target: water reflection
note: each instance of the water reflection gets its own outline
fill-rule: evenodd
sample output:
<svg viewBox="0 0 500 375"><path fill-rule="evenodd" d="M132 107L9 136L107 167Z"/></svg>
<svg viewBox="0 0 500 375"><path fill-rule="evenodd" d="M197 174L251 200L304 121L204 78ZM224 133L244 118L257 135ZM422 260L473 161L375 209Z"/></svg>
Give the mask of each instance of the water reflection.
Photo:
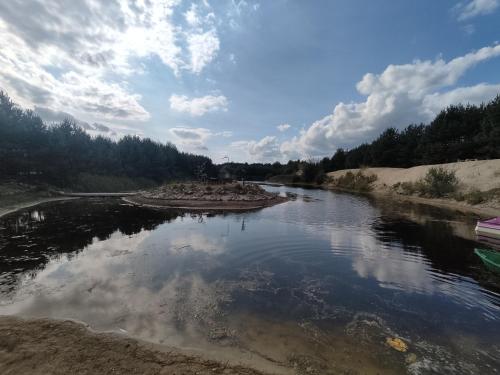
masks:
<svg viewBox="0 0 500 375"><path fill-rule="evenodd" d="M498 366L499 308L498 278L484 269L471 253L475 244L467 235L472 220L444 211L423 209L419 216L419 207L395 206L363 197L313 190L272 187L283 192L290 190L299 197L293 201L256 212L221 215L193 215L140 209L111 200L62 202L12 215L0 221L0 314L73 318L87 322L96 329L125 331L132 335L156 342L228 353L239 360L260 357L280 366L338 372L353 368L362 372L440 371L453 365L457 372L485 372L492 366ZM418 359L412 362L383 344L387 336L402 336Z"/></svg>

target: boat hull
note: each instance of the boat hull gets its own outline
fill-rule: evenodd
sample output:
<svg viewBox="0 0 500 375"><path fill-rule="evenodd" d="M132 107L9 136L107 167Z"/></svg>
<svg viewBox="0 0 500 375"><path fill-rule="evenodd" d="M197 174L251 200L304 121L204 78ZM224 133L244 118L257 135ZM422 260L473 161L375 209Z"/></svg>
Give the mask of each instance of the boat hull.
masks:
<svg viewBox="0 0 500 375"><path fill-rule="evenodd" d="M489 227L481 226L478 224L475 229L475 231L478 236L482 236L496 239L500 239L500 228L493 228Z"/></svg>
<svg viewBox="0 0 500 375"><path fill-rule="evenodd" d="M492 250L480 249L475 249L474 251L477 256L479 256L482 261L487 268L493 271L500 273L500 253Z"/></svg>
<svg viewBox="0 0 500 375"><path fill-rule="evenodd" d="M495 249L498 251L500 251L500 239L498 238L486 237L481 235L477 235L477 241L478 241Z"/></svg>

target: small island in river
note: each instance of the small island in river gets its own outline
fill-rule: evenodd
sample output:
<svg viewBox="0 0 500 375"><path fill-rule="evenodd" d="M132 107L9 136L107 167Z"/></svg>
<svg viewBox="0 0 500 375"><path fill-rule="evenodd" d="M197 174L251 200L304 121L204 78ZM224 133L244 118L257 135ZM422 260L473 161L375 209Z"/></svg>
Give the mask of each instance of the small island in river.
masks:
<svg viewBox="0 0 500 375"><path fill-rule="evenodd" d="M268 192L258 185L253 183L227 182L229 183L214 184L189 182L187 183L170 183L151 190L143 191L135 195L123 198L126 202L147 207L160 208L174 208L196 210L243 210L254 209L272 206L287 201L289 198L281 196L277 193Z"/></svg>

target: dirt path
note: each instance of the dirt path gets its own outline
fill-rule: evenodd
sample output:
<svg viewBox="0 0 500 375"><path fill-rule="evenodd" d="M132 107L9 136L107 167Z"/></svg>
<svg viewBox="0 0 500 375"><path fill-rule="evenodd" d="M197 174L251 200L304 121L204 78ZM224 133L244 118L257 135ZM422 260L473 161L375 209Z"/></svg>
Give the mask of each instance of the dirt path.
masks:
<svg viewBox="0 0 500 375"><path fill-rule="evenodd" d="M175 350L163 351L153 345L115 334L90 332L84 325L69 321L57 321L45 319L25 320L19 318L3 316L0 320L0 373L5 375L32 374L177 374L227 374L256 375L264 373L243 366L224 364L192 355L187 355Z"/></svg>

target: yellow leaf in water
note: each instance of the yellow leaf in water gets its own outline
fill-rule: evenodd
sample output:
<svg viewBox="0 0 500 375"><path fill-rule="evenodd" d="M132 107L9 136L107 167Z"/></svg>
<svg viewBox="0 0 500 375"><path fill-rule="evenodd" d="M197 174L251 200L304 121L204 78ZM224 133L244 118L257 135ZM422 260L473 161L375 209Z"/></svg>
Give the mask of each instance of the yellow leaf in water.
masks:
<svg viewBox="0 0 500 375"><path fill-rule="evenodd" d="M406 352L408 349L408 347L406 343L405 342L398 338L387 338L386 340L387 344L396 350L402 352Z"/></svg>

